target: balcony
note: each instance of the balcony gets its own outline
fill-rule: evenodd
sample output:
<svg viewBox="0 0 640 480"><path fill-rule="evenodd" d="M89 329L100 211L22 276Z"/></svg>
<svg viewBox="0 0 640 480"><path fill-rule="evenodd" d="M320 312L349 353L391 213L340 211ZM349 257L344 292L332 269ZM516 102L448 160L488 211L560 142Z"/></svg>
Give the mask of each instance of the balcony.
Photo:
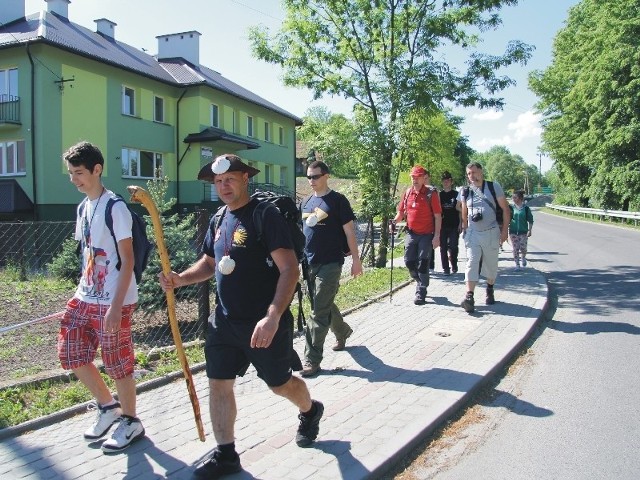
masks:
<svg viewBox="0 0 640 480"><path fill-rule="evenodd" d="M20 97L4 94L0 94L0 128L6 127L17 126L21 125L20 118Z"/></svg>

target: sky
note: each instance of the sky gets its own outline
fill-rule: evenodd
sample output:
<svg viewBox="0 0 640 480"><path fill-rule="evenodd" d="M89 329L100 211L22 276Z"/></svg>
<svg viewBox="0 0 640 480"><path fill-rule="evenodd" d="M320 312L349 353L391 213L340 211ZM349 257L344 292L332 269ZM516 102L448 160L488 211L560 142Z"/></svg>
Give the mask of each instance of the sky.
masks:
<svg viewBox="0 0 640 480"><path fill-rule="evenodd" d="M125 0L72 0L69 6L69 20L95 31L95 20L104 17L116 23L115 39L153 54L157 53L157 36L194 30L200 32L200 63L219 72L227 78L299 117L303 117L307 110L314 106L324 106L333 113L342 113L350 117L352 103L340 98L329 97L314 101L309 90L284 87L281 80L282 72L280 67L252 58L247 31L249 27L261 24L267 26L273 35L278 29L285 16L278 0ZM507 100L503 111L480 110L472 108L454 109L453 113L466 119L460 128L472 148L481 153L496 145L505 145L511 153L520 155L527 163L542 167L544 173L552 166L552 159L545 155L537 156L541 144L539 118L534 109L537 98L527 87L527 76L531 70L543 70L553 61L551 53L553 38L564 25L570 8L580 0L519 0L517 7L504 7L500 13L504 24L497 30L483 34L484 40L480 47L483 52L491 54L502 54L508 41L518 39L535 46L532 58L525 67L517 65L499 71L512 78L518 83L499 94ZM47 8L45 0L25 0L25 14L31 14Z"/></svg>

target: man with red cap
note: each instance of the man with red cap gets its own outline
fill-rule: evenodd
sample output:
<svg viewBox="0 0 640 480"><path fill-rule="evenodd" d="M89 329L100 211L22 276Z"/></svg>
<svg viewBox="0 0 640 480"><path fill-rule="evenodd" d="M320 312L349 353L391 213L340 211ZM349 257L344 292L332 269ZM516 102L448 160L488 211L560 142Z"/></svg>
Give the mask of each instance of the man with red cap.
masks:
<svg viewBox="0 0 640 480"><path fill-rule="evenodd" d="M393 224L406 218L407 232L405 239L405 250L404 261L411 275L416 281L416 292L413 304L424 305L429 283L429 263L433 250L439 246L440 240L441 218L442 211L439 196L436 189L428 185L430 176L428 171L420 165L415 165L410 172L412 186L406 190L397 207L397 214L391 223Z"/></svg>

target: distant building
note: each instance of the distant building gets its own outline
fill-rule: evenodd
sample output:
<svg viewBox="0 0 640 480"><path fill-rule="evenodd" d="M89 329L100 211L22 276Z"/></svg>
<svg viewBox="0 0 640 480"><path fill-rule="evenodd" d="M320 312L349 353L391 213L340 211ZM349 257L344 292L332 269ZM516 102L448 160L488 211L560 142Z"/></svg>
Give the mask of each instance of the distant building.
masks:
<svg viewBox="0 0 640 480"><path fill-rule="evenodd" d="M72 219L80 198L61 161L62 152L80 140L87 140L98 145L105 156L105 182L115 191L126 196L126 186L133 184L145 186L146 181L160 175L170 178L169 195L178 199L177 211L187 211L216 202L215 189L195 179L199 168L220 153L233 152L262 171L252 182L271 184L295 193L296 126L303 124L301 119L225 78L199 62L200 32L192 31L157 36L158 52L152 55L116 40L115 23L105 18L95 20L97 29L91 30L68 20L69 0L45 0L47 11L25 16L25 0L3 0L0 15L0 219Z"/></svg>

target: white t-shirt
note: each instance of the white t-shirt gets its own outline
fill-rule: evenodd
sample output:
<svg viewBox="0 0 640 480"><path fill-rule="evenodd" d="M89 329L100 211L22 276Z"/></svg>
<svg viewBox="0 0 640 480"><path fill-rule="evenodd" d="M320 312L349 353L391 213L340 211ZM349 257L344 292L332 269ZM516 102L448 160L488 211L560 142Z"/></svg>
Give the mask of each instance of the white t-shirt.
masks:
<svg viewBox="0 0 640 480"><path fill-rule="evenodd" d="M105 211L108 200L119 198L112 192L106 189L101 196L95 200L85 202L82 217L79 206L76 223L75 239L81 241L82 257L82 274L74 297L88 303L110 304L116 289L119 273L116 268L118 257L113 239L105 220ZM117 241L132 237L132 217L125 203L119 200L112 206L113 229ZM138 303L138 292L134 274L132 274L131 281L127 290L123 305Z"/></svg>

